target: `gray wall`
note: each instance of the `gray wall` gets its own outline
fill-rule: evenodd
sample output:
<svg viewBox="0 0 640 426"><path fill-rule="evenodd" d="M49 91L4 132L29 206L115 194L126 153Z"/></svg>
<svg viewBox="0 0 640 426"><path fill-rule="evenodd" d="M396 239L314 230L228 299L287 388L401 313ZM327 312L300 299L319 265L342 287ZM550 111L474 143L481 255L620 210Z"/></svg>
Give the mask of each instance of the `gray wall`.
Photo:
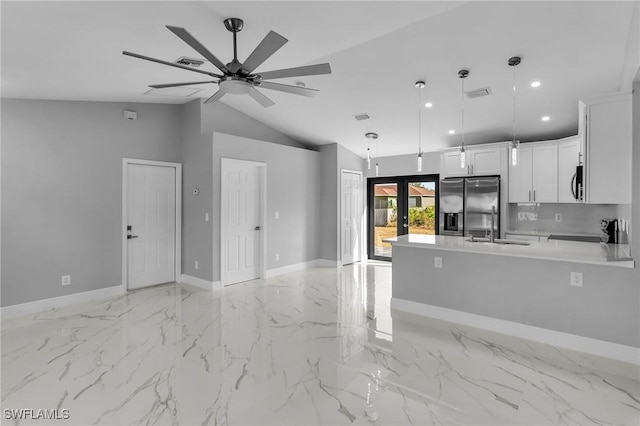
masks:
<svg viewBox="0 0 640 426"><path fill-rule="evenodd" d="M213 136L213 176L215 183L213 187L214 208L212 217L213 235L213 280L220 280L220 210L219 206L220 194L220 170L222 158L229 158L263 162L267 164L267 221L266 226L267 248L267 270L318 259L320 255L318 240L321 232L319 203L320 153L313 151L215 132ZM280 259L277 263L273 257L278 252ZM274 218L275 211L279 211L279 219Z"/></svg>
<svg viewBox="0 0 640 426"><path fill-rule="evenodd" d="M201 133L206 133L219 132L273 143L301 148L309 148L308 146L288 136L221 102L216 102L208 104L201 104L202 114Z"/></svg>
<svg viewBox="0 0 640 426"><path fill-rule="evenodd" d="M183 193L183 273L209 281L219 281L220 274L220 159L224 157L266 162L268 183L267 268L271 269L303 262L319 258L319 208L320 156L318 152L302 148L303 144L222 103L202 104L200 99L185 104L182 117ZM280 211L280 220L273 219L274 210ZM199 195L193 195L193 188L199 188ZM210 222L204 221L207 211L210 215ZM277 252L281 259L275 263L274 256ZM194 261L198 261L199 269L195 270Z"/></svg>
<svg viewBox="0 0 640 426"><path fill-rule="evenodd" d="M5 306L113 286L121 284L121 237L122 157L180 162L180 106L141 104L3 99L1 112L2 226L1 273L2 290L1 305ZM123 120L123 109L132 109L138 112L138 121ZM61 275L71 275L71 285L61 287Z"/></svg>
<svg viewBox="0 0 640 426"><path fill-rule="evenodd" d="M638 283L636 270L625 268L480 254L394 246L393 277L393 297L548 329L640 348L640 287ZM569 282L571 271L583 272L583 287L572 287ZM434 269L434 256L442 257L443 269Z"/></svg>
<svg viewBox="0 0 640 426"><path fill-rule="evenodd" d="M338 245L338 226L337 222L339 213L338 206L338 151L338 144L328 144L320 147L320 178L319 183L321 194L320 199L320 221L323 232L319 234L320 252L320 258L336 262L339 258Z"/></svg>
<svg viewBox="0 0 640 426"><path fill-rule="evenodd" d="M183 222L182 237L182 273L212 282L213 272L212 255L213 257L212 222L205 222L205 214L209 212L210 218L213 207L213 187L212 168L213 154L212 133L202 134L200 130L201 126L201 100L199 99L184 105L182 112L182 143L181 147L183 166L183 201L182 218ZM194 261L198 261L199 269L195 270ZM193 194L194 187L200 191L198 195Z"/></svg>

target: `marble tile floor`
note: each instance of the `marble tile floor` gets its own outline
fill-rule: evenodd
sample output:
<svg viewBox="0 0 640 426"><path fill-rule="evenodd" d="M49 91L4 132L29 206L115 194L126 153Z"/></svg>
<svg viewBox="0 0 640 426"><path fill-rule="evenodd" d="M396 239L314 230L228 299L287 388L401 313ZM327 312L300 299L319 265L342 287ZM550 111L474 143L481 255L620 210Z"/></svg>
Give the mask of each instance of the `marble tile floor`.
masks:
<svg viewBox="0 0 640 426"><path fill-rule="evenodd" d="M391 292L391 265L384 263L351 265L342 269L317 269L234 285L216 293L181 284L172 284L135 291L122 296L2 321L1 395L2 424L107 425L152 424L195 425L545 425L559 424L640 425L640 367L431 319L418 323L391 317L389 307ZM68 410L68 420L17 420L6 418L8 409L49 409Z"/></svg>

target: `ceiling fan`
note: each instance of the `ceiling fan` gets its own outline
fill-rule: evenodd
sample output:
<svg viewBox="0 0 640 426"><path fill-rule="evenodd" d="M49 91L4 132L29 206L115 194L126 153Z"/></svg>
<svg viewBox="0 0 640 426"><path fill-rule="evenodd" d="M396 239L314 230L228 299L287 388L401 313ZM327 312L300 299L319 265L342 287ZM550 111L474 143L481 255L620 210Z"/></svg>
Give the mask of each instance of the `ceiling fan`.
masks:
<svg viewBox="0 0 640 426"><path fill-rule="evenodd" d="M227 30L233 33L233 46L234 56L233 60L225 65L184 28L171 26L166 27L220 70L223 74L218 74L126 51L121 52L125 55L207 75L217 80L149 85L153 88L163 88L210 83L217 83L220 89L204 102L206 103L215 102L227 94L247 94L264 107L275 105L273 101L255 88L257 87L311 97L316 94L318 90L304 87L288 85L270 82L265 80L304 76L327 74L331 73L330 63L326 63L255 73L253 71L284 45L288 40L274 31L270 31L243 63L238 61L237 55L236 34L242 30L244 22L238 18L229 18L224 20L224 24Z"/></svg>

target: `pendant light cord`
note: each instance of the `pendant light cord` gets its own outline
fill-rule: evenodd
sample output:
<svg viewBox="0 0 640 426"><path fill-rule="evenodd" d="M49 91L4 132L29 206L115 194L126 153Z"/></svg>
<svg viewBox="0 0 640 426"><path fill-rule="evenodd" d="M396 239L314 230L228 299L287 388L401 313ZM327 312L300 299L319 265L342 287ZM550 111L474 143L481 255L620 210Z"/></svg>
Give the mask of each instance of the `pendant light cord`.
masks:
<svg viewBox="0 0 640 426"><path fill-rule="evenodd" d="M421 154L421 116L422 106L421 108L422 101L421 92L422 94L422 89L420 86L418 90L419 92L419 105L418 103L419 109L419 118L418 122L419 126L418 125L419 131L419 135L418 139L419 145L419 152L417 153Z"/></svg>
<svg viewBox="0 0 640 426"><path fill-rule="evenodd" d="M515 146L516 142L516 67L514 64L513 69L513 142L512 142Z"/></svg>
<svg viewBox="0 0 640 426"><path fill-rule="evenodd" d="M466 75L462 76L461 77L461 107L462 111L461 118L461 124L462 138L461 147L464 148L464 139L465 135L464 120L465 114L464 87L464 81L466 77Z"/></svg>

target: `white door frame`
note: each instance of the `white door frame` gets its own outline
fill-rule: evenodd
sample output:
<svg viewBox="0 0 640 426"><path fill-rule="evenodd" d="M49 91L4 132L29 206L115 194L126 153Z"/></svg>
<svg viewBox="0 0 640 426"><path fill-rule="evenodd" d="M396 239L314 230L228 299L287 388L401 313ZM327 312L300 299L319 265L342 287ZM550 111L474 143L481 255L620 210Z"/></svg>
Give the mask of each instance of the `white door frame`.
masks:
<svg viewBox="0 0 640 426"><path fill-rule="evenodd" d="M123 158L122 201L122 287L128 291L128 254L127 233L126 228L127 224L128 202L127 192L128 190L128 176L127 169L129 164L156 166L167 167L171 167L175 169L175 249L175 275L174 280L178 281L181 274L181 247L182 241L181 237L182 225L181 215L182 209L182 164L178 163L159 161L137 159L127 158Z"/></svg>
<svg viewBox="0 0 640 426"><path fill-rule="evenodd" d="M260 252L260 278L265 280L266 276L267 219L266 212L267 188L267 163L239 159L227 158L222 157L221 161L220 176L214 176L214 188L216 184L215 180L220 178L220 238L219 242L220 246L220 271L221 287L225 286L228 279L224 265L226 264L227 254L224 248L224 244L227 234L225 225L227 218L226 210L223 203L224 181L222 178L226 169L230 166L237 165L251 165L260 168L260 179L261 183L259 205L260 211L261 231L259 248Z"/></svg>
<svg viewBox="0 0 640 426"><path fill-rule="evenodd" d="M364 197L363 172L358 170L345 169L341 169L340 173L339 188L339 219L338 221L339 225L338 230L339 234L338 239L339 267L343 266L342 240L343 236L343 226L342 222L343 214L343 183L342 181L343 173L350 173L359 175L360 179L360 204L359 209L362 216L361 217L359 233L359 246L358 248L361 262L364 258L364 235L363 233L365 224L364 203Z"/></svg>

